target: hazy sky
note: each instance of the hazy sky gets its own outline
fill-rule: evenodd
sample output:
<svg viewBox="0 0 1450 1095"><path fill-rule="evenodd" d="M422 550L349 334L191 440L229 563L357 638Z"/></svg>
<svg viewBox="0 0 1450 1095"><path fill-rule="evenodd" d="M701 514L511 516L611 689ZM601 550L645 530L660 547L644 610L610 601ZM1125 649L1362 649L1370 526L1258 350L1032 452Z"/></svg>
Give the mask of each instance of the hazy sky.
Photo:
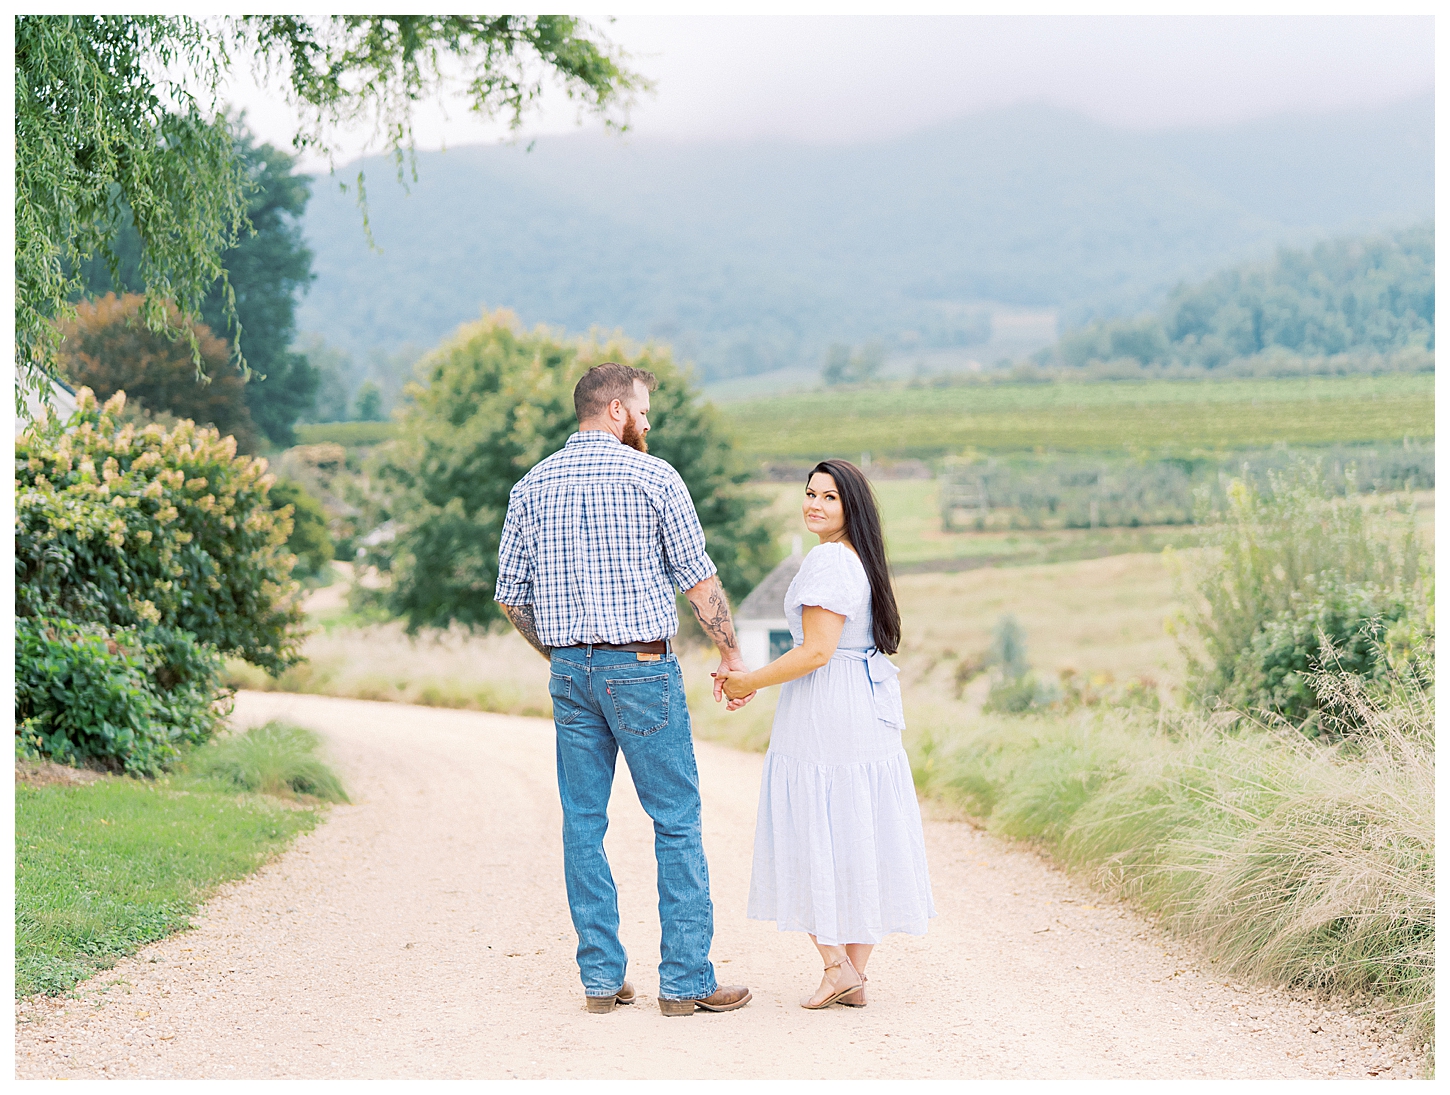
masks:
<svg viewBox="0 0 1450 1095"><path fill-rule="evenodd" d="M1434 81L1434 27L1432 17L1166 16L672 16L621 15L606 31L658 85L632 112L634 131L642 137L749 139L767 137L843 143L891 135L985 108L1029 101L1054 103L1116 125L1150 128L1228 123L1285 112L1318 112L1347 106L1384 104L1429 91ZM497 140L503 127L481 123L457 104L421 106L415 121L419 148ZM283 147L290 143L294 121L284 103L241 78L230 93L263 138ZM575 113L560 97L527 123L525 135L574 131ZM357 132L340 141L340 162L362 150L367 134Z"/></svg>

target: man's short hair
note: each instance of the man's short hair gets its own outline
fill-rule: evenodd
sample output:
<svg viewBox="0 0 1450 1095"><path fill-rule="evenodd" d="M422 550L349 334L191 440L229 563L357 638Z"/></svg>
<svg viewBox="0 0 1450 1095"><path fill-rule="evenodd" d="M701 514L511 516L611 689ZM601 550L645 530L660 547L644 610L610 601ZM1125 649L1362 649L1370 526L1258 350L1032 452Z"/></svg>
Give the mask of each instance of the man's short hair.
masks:
<svg viewBox="0 0 1450 1095"><path fill-rule="evenodd" d="M574 402L577 420L581 423L602 413L614 399L628 401L634 394L634 383L639 380L649 392L656 390L658 381L654 374L646 370L612 362L606 362L589 369L578 382L574 391Z"/></svg>

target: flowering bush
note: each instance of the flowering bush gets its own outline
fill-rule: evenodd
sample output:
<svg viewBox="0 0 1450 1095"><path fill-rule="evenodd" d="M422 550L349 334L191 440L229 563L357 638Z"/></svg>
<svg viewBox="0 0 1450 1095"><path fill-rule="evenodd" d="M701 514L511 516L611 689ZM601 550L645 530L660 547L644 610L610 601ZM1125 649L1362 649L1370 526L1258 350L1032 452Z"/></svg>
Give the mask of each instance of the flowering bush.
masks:
<svg viewBox="0 0 1450 1095"><path fill-rule="evenodd" d="M303 616L286 541L292 529L291 505L273 511L264 461L236 455L235 440L187 421L173 428L119 422L126 396L118 392L101 408L90 389L79 390L76 414L65 425L50 417L27 430L16 443L16 748L70 762L86 757L137 773L154 773L175 758L183 745L202 741L215 730L220 716L222 654L238 656L273 673L300 662Z"/></svg>
<svg viewBox="0 0 1450 1095"><path fill-rule="evenodd" d="M235 440L186 421L172 429L118 422L125 396L118 392L101 408L90 389L81 388L76 415L64 426L52 416L28 429L16 443L16 612L21 617L60 617L113 629L156 626L189 632L197 642L277 673L300 661L303 616L297 583L289 577L295 560L284 547L292 525L290 506L273 512L266 497L271 480L263 460L236 456Z"/></svg>

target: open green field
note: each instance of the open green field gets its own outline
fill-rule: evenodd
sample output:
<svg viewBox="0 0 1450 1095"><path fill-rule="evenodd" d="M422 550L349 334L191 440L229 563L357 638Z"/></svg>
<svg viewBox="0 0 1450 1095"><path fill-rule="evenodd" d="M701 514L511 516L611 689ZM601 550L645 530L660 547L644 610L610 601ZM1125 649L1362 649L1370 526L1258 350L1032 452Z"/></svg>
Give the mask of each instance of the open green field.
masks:
<svg viewBox="0 0 1450 1095"><path fill-rule="evenodd" d="M1170 380L878 388L797 394L721 405L720 413L733 426L740 449L752 460L812 461L829 456L928 459L971 449L986 453L1038 451L1188 454L1284 443L1296 446L1432 438L1434 431L1434 377L1430 374L1194 381Z"/></svg>

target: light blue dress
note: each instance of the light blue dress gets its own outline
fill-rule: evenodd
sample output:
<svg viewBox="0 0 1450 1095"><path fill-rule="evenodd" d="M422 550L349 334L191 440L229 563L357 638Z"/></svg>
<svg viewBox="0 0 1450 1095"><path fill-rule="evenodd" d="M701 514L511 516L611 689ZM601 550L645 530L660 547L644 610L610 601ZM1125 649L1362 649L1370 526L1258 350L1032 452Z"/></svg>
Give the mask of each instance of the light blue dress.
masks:
<svg viewBox="0 0 1450 1095"><path fill-rule="evenodd" d="M889 932L923 934L935 912L930 891L919 806L901 733L905 726L896 667L873 647L870 584L857 554L840 543L827 543L810 551L786 594L785 609L795 645L803 643L802 606L813 604L847 617L837 652L825 666L783 685L763 770L747 916L775 921L781 931L812 932L822 944L877 943Z"/></svg>

